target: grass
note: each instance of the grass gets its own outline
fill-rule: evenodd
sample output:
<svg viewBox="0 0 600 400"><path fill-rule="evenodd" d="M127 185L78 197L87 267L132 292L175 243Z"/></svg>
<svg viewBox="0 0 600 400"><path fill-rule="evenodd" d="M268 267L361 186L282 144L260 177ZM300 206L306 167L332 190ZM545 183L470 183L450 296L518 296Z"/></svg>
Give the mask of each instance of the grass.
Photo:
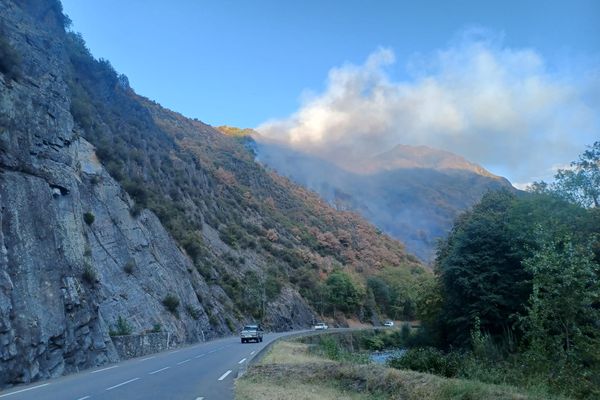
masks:
<svg viewBox="0 0 600 400"><path fill-rule="evenodd" d="M261 362L251 367L244 376L236 381L236 400L349 399L395 399L418 400L424 399L441 400L475 400L479 399L492 400L542 400L548 397L509 386L487 384L475 381L445 378L429 374L395 369L373 364L357 364L350 362L339 362L324 358L315 353L310 345L293 341L282 341L275 344Z"/></svg>
<svg viewBox="0 0 600 400"><path fill-rule="evenodd" d="M278 383L266 381L258 381L246 379L239 381L236 385L236 399L241 400L252 400L267 399L290 400L362 400L373 399L373 396L357 393L351 393L340 389L336 387L325 386L318 384L294 384L294 386L285 386Z"/></svg>

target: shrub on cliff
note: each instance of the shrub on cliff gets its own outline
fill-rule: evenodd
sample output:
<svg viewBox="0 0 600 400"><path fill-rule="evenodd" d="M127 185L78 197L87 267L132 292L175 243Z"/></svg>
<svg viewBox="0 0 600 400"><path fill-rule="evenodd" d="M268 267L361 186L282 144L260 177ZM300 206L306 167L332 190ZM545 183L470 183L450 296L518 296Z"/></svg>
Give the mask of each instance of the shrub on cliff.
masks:
<svg viewBox="0 0 600 400"><path fill-rule="evenodd" d="M111 336L122 336L129 335L132 333L133 329L132 327L126 319L120 315L117 320L115 326L114 324L114 329L110 329L109 334Z"/></svg>
<svg viewBox="0 0 600 400"><path fill-rule="evenodd" d="M176 295L171 294L169 294L164 297L162 303L167 310L173 314L173 315L178 316L178 309L180 302Z"/></svg>
<svg viewBox="0 0 600 400"><path fill-rule="evenodd" d="M4 28L0 25L0 72L5 75L5 80L17 80L20 76L20 71L21 59L20 55L9 43L6 37L4 32Z"/></svg>
<svg viewBox="0 0 600 400"><path fill-rule="evenodd" d="M88 225L94 224L95 218L94 214L90 212L86 212L83 216L84 222Z"/></svg>
<svg viewBox="0 0 600 400"><path fill-rule="evenodd" d="M91 285L95 285L97 283L98 279L97 273L93 266L89 264L86 263L83 270L82 277L83 281Z"/></svg>

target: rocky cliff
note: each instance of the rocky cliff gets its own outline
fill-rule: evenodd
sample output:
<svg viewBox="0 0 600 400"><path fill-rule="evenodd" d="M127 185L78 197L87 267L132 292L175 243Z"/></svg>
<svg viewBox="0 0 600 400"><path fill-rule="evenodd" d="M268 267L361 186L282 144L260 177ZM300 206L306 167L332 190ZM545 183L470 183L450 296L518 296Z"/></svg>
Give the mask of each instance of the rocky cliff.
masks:
<svg viewBox="0 0 600 400"><path fill-rule="evenodd" d="M0 267L0 385L32 381L86 368L119 359L109 333L170 332L178 344L233 332L245 321L258 319L275 330L307 326L315 316L311 302L318 284L334 269L347 269L359 282L367 273L383 266L423 271L417 262L406 254L402 245L382 234L355 214L336 212L314 195L256 164L248 141L226 136L201 122L189 120L135 94L124 76L118 76L107 61L94 59L79 36L65 31L66 19L57 0L1 0L0 5Z"/></svg>
<svg viewBox="0 0 600 400"><path fill-rule="evenodd" d="M83 138L70 113L70 94L63 72L67 69L59 15L43 3L17 3L2 1L0 5L4 40L20 54L19 76L16 80L0 75L0 351L0 383L26 382L100 364L117 358L108 332L120 316L126 317L134 332L151 329L156 325L173 333L178 342L197 340L202 330L218 334L229 330L221 323L211 323L196 293L208 293L208 301L219 307L209 287L152 212L145 210L135 219L131 214L132 200L116 181L108 174L96 157L93 146ZM162 305L167 294L175 295L184 306L196 310L195 319L183 312L177 317Z"/></svg>

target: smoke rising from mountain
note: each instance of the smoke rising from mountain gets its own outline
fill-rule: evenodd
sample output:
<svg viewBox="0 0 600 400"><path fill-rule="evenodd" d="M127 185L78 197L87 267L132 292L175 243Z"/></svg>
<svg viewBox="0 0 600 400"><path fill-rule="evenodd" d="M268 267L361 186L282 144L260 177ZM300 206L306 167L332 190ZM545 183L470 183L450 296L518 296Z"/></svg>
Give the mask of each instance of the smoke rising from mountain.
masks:
<svg viewBox="0 0 600 400"><path fill-rule="evenodd" d="M550 166L571 161L589 144L600 137L600 100L596 93L600 92L600 75L598 67L576 73L551 69L539 53L531 49L514 49L503 46L501 41L489 34L477 35L467 32L451 46L428 55L415 55L406 67L407 80L393 80L389 72L396 62L393 50L381 48L370 55L362 65L347 64L330 70L325 91L305 97L298 111L286 118L267 121L256 128L262 136L347 167L356 166L360 159L388 150L397 144L426 145L455 152L517 182L527 182L553 175Z"/></svg>

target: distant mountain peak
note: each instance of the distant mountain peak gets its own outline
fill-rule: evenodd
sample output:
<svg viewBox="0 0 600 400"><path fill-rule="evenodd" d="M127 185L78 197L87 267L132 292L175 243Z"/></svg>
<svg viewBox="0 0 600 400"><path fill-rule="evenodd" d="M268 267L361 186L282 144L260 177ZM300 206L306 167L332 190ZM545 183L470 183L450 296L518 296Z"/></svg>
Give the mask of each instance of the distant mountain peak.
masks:
<svg viewBox="0 0 600 400"><path fill-rule="evenodd" d="M389 171L401 169L431 169L440 171L457 170L469 171L484 176L492 178L500 178L482 167L454 153L448 151L437 149L422 145L416 146L399 144L390 150L379 154L366 160L362 167L363 173L375 173L383 171Z"/></svg>

